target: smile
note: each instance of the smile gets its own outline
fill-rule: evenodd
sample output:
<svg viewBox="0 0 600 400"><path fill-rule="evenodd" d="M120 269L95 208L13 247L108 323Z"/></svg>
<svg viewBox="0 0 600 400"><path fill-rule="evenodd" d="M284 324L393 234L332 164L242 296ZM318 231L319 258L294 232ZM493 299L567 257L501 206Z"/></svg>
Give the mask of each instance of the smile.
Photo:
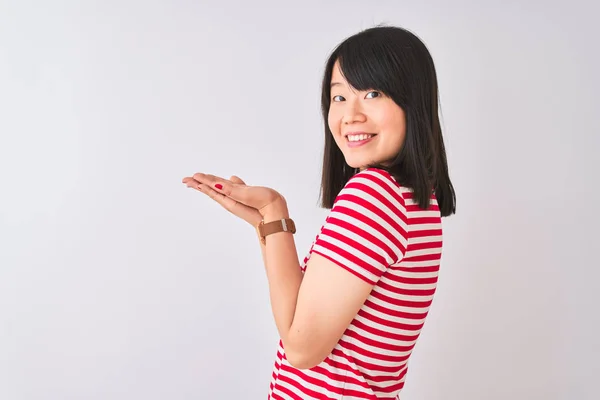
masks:
<svg viewBox="0 0 600 400"><path fill-rule="evenodd" d="M346 136L347 141L348 143L348 147L356 147L361 146L371 141L376 135L377 134L368 134L363 133L359 134L351 134Z"/></svg>
<svg viewBox="0 0 600 400"><path fill-rule="evenodd" d="M355 135L348 135L347 137L348 141L352 142L356 142L365 140L370 138L374 136L373 134L359 134Z"/></svg>

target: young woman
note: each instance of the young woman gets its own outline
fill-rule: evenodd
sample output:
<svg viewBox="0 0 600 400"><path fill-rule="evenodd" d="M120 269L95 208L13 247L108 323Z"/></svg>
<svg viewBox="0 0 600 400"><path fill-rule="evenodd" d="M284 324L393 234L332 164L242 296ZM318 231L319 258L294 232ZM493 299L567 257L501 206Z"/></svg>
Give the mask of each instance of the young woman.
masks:
<svg viewBox="0 0 600 400"><path fill-rule="evenodd" d="M410 356L426 318L436 287L442 247L442 217L455 213L455 193L449 177L438 112L438 88L434 64L426 47L416 36L401 28L378 26L349 37L334 50L326 64L322 89L322 110L324 119L325 141L321 188L322 206L331 210L305 258L299 263L293 236L295 228L283 195L268 187L248 186L238 176L226 179L200 172L183 179L183 183L208 195L227 210L256 227L268 279L272 312L281 338L269 393L269 399L397 399L404 385Z"/></svg>

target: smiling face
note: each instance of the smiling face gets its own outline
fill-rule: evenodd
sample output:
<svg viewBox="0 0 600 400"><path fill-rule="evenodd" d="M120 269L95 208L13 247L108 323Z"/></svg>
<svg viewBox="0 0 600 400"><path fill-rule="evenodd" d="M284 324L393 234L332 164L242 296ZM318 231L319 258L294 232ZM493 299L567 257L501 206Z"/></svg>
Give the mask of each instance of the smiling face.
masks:
<svg viewBox="0 0 600 400"><path fill-rule="evenodd" d="M328 124L337 145L342 152L348 165L353 168L363 169L372 164L385 164L396 157L403 145L406 133L406 123L404 111L390 98L376 90L357 91L346 81L340 70L339 61L336 61L332 72L331 83L331 102L328 115Z"/></svg>

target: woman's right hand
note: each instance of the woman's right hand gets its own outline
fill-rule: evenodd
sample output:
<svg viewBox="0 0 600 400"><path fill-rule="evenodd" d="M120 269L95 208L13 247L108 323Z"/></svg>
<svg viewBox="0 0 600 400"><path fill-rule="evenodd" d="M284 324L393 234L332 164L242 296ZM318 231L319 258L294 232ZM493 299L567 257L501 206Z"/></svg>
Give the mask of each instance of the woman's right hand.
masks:
<svg viewBox="0 0 600 400"><path fill-rule="evenodd" d="M255 227L261 222L263 218L258 210L236 201L216 191L212 188L206 185L202 184L192 178L184 178L183 182L189 187L196 189L207 195L221 205L225 209L231 213L247 222L254 227ZM232 175L229 181L235 184L245 185L245 182L240 178Z"/></svg>

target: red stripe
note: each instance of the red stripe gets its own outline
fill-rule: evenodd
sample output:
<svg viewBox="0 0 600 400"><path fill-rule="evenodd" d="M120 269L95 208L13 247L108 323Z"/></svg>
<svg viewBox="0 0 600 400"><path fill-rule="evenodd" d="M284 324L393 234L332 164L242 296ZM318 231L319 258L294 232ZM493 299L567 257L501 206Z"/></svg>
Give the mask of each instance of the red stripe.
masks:
<svg viewBox="0 0 600 400"><path fill-rule="evenodd" d="M385 375L371 376L367 374L365 374L365 378L371 381L381 383L386 383L392 381L400 381L406 374L408 369L406 365L406 363L399 372L391 375Z"/></svg>
<svg viewBox="0 0 600 400"><path fill-rule="evenodd" d="M411 220L411 225L426 224L440 224L441 220L439 216L437 217L412 217Z"/></svg>
<svg viewBox="0 0 600 400"><path fill-rule="evenodd" d="M410 345L399 345L391 344L380 341L374 339L368 338L355 331L351 330L347 330L344 334L348 336L358 340L367 345L383 350L390 352L407 352L411 351L414 347L414 343ZM393 362L397 356L390 356Z"/></svg>
<svg viewBox="0 0 600 400"><path fill-rule="evenodd" d="M411 244L407 250L407 252L418 250L433 249L440 250L441 252L442 246L442 242L440 241L429 241L431 242L415 243Z"/></svg>
<svg viewBox="0 0 600 400"><path fill-rule="evenodd" d="M413 325L402 323L396 322L392 320L386 320L371 314L367 310L361 309L358 314L362 317L381 325L387 326L391 328L400 329L410 331L417 331L422 329L424 323Z"/></svg>
<svg viewBox="0 0 600 400"><path fill-rule="evenodd" d="M305 387L293 379L292 379L287 375L283 374L278 378L289 385L294 387L303 393L311 398L315 398L331 400L336 400L332 398L325 395L312 390ZM276 388L283 392L284 392L295 400L304 400L300 397L299 397L293 392L284 386L282 385L277 385ZM283 366L284 370L291 373L295 375L305 375L301 373L300 374L299 370L287 368L286 366ZM327 388L324 385L323 388Z"/></svg>
<svg viewBox="0 0 600 400"><path fill-rule="evenodd" d="M405 381L401 381L401 382L387 386L378 387L378 391L386 393L392 393L402 389L404 386Z"/></svg>
<svg viewBox="0 0 600 400"><path fill-rule="evenodd" d="M330 357L327 358L323 361L328 364L330 367L342 370L352 374L356 376L361 376L361 373L357 369L352 366L353 361L340 352L339 357L346 359L349 364L342 363ZM332 351L332 355L336 355L336 351L340 350L335 349Z"/></svg>
<svg viewBox="0 0 600 400"><path fill-rule="evenodd" d="M368 390L370 389L369 385L365 381L361 381L354 377L347 375L335 374L328 370L322 367L317 366L311 369L311 372L320 374L325 376L337 382L343 382L360 386ZM332 387L334 392L340 394L349 395L348 390L344 391L343 388Z"/></svg>
<svg viewBox="0 0 600 400"><path fill-rule="evenodd" d="M344 200L357 204L367 209L377 215L392 226L395 230L402 231L401 227L390 214L391 213L405 224L407 224L407 216L404 209L402 199L397 200L401 208L398 207L398 205L391 202L374 189L364 184L356 182L357 183L350 183L340 194L337 201ZM360 197L354 194L344 192L348 189L355 189L359 191L367 193L386 207L385 209L374 203L371 199Z"/></svg>
<svg viewBox="0 0 600 400"><path fill-rule="evenodd" d="M389 264L384 256L376 252L369 247L346 236L341 233L328 229L324 229L323 233L326 237L330 237L350 246L358 252L375 260L380 265L385 267ZM351 232L355 233L360 237L372 236L354 225L349 224L344 221L340 221L336 221L336 225ZM377 249L384 249L390 258L397 258L389 247L374 237L368 241L371 243L375 243ZM322 237L318 244L322 245Z"/></svg>
<svg viewBox="0 0 600 400"><path fill-rule="evenodd" d="M406 207L407 213L416 212L430 211L434 212L438 212L440 211L439 206L438 204L431 202L430 203L429 207L425 210L421 209L419 205L420 204L413 204L415 203L407 204Z"/></svg>
<svg viewBox="0 0 600 400"><path fill-rule="evenodd" d="M433 284L437 283L438 278L437 276L431 277L411 277L399 276L391 274L387 274L386 278L392 281L405 284L419 285L428 284Z"/></svg>
<svg viewBox="0 0 600 400"><path fill-rule="evenodd" d="M336 387L331 385L325 381L315 378L309 376L300 370L286 365L281 366L283 370L297 376L300 379L317 387L325 389L330 392L333 393L341 394L341 388ZM313 398L325 399L332 400L336 400L329 397L324 394L314 391L305 387L301 387L292 379L288 378L289 382L288 383L292 384L300 390Z"/></svg>
<svg viewBox="0 0 600 400"><path fill-rule="evenodd" d="M415 308L427 308L431 306L432 300L418 301L412 301L400 299L393 298L382 293L377 291L372 291L371 294L373 297L383 301L389 304L400 307Z"/></svg>
<svg viewBox="0 0 600 400"><path fill-rule="evenodd" d="M387 171L382 170L378 169L370 169L370 171L374 172L377 177L373 175L369 174L360 174L360 177L368 179L380 186L380 189L383 189L393 197L403 204L404 204L404 197L399 195L397 190L400 186ZM392 184L393 187L386 183L386 181Z"/></svg>
<svg viewBox="0 0 600 400"><path fill-rule="evenodd" d="M393 310L383 306L377 304L369 300L368 299L365 303L366 306L377 311L391 316L392 317L409 319L413 319L415 320L419 319L423 319L427 316L427 312L411 313L400 311Z"/></svg>
<svg viewBox="0 0 600 400"><path fill-rule="evenodd" d="M413 267L395 266L391 266L390 265L389 270L394 272L398 271L402 272L419 273L434 273L439 271L439 265L432 265L430 266L417 266Z"/></svg>
<svg viewBox="0 0 600 400"><path fill-rule="evenodd" d="M380 288L384 289L399 295L412 296L430 296L434 295L436 288L428 289L410 289L400 288L387 283L382 281L380 281L377 286Z"/></svg>
<svg viewBox="0 0 600 400"><path fill-rule="evenodd" d="M373 327L362 322L358 320L354 320L350 329L359 328L373 335L379 336L383 338L390 339L396 341L409 341L411 342L417 339L419 335L418 333L414 335L404 335L396 333L381 330Z"/></svg>
<svg viewBox="0 0 600 400"><path fill-rule="evenodd" d="M353 224L332 216L327 221L321 235L334 233L341 237L338 239L343 242L350 241L353 243L358 243L355 241L332 230L329 225L338 226L357 235L364 242L368 242L374 247L380 250L384 250L390 259L397 261L398 257L394 251L384 242L375 236ZM368 220L372 222L372 225L381 235L386 237L400 250L404 251L402 244L394 235L389 235L382 227L371 220ZM376 254L371 248L359 243L360 248Z"/></svg>
<svg viewBox="0 0 600 400"><path fill-rule="evenodd" d="M427 229L417 230L413 229L408 232L407 235L410 238L421 238L425 237L434 236L438 237L442 235L442 230L440 229Z"/></svg>
<svg viewBox="0 0 600 400"><path fill-rule="evenodd" d="M368 202L368 201L353 194L340 194L340 200L345 200L353 204L357 204L373 213L392 227L392 231L397 232L401 237L406 238L406 230L400 225L385 212L372 203ZM381 231L391 238L391 236L387 230L383 231L380 225L369 218L367 218L362 214L341 205L336 205L332 210L332 214L338 212L352 217L371 226L375 229ZM402 219L403 214L395 214Z"/></svg>
<svg viewBox="0 0 600 400"><path fill-rule="evenodd" d="M369 209L381 219L387 222L391 227L391 231L383 227L377 222L356 210L343 206L336 206L331 215L327 220L326 225L331 220L340 220L335 218L336 214L337 213L348 216L369 226L383 236L404 254L405 250L404 242L406 241L408 236L404 228L397 224L386 215L382 215L377 209L371 209L375 206L369 203L365 203L362 199L360 201L363 207ZM365 236L365 240L372 241L370 240L375 239L372 243L378 244L382 242L369 234ZM352 199L356 202L358 198L352 195L347 195L348 200ZM396 262L400 259L392 252L394 262Z"/></svg>
<svg viewBox="0 0 600 400"><path fill-rule="evenodd" d="M301 400L303 399L298 396L294 393L294 392L282 385L278 384L274 389L274 390L278 390L284 393L288 396L295 400ZM284 382L288 382L290 380L288 377L282 376L281 375L280 380ZM291 384L295 387L299 386L293 382Z"/></svg>
<svg viewBox="0 0 600 400"><path fill-rule="evenodd" d="M403 356L389 356L385 354L376 353L365 350L359 346L350 343L340 339L340 344L346 349L363 356L377 360L396 363L400 364L404 362L408 359L409 355ZM398 366L384 366L367 362L355 357L353 359L355 364L361 368L365 368L371 370L381 372L393 373L397 372L400 367Z"/></svg>
<svg viewBox="0 0 600 400"><path fill-rule="evenodd" d="M435 261L439 261L441 258L441 253L433 253L431 254L424 254L410 257L406 257L402 260L404 261L409 262L416 262Z"/></svg>
<svg viewBox="0 0 600 400"><path fill-rule="evenodd" d="M344 188L357 188L369 194L381 202L391 210L397 209L397 206L389 201L381 191L385 192L393 198L395 202L399 204L405 209L405 201L403 196L396 190L395 190L384 182L390 178L388 177L376 176L368 174L361 174L360 177L370 181L376 185L377 189L372 188L357 179L350 179Z"/></svg>

